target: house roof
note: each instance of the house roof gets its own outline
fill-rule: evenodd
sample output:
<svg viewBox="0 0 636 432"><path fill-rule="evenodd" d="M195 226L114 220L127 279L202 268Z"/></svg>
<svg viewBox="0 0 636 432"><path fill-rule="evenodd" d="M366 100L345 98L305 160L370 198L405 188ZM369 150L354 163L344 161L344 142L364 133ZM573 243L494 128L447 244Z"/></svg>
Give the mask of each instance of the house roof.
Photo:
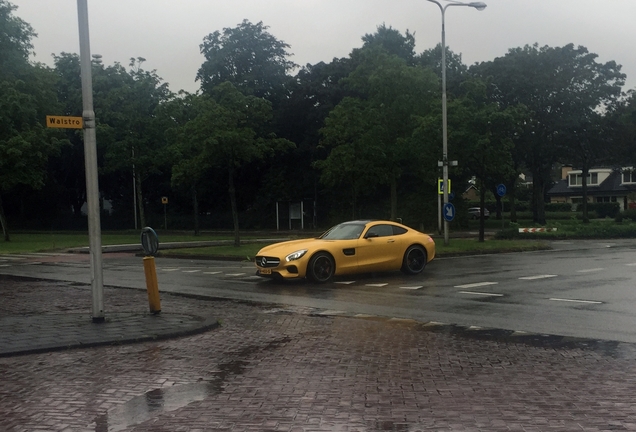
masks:
<svg viewBox="0 0 636 432"><path fill-rule="evenodd" d="M611 174L599 185L587 185L587 192L589 196L624 196L631 192L636 192L636 184L621 185L622 181L622 173L618 170L613 170ZM582 186L570 187L567 178L557 182L546 194L550 196L580 196L582 193Z"/></svg>

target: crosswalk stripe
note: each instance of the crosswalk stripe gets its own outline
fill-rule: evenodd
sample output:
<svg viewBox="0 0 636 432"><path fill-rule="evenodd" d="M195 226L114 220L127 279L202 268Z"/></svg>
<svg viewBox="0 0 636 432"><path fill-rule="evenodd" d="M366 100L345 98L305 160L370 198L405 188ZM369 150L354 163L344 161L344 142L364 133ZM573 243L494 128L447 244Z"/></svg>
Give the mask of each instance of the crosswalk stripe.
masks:
<svg viewBox="0 0 636 432"><path fill-rule="evenodd" d="M535 275L537 276L533 276L521 277L518 279L522 280L533 280L547 278L557 277L557 275Z"/></svg>
<svg viewBox="0 0 636 432"><path fill-rule="evenodd" d="M469 288L479 287L483 286L494 285L499 284L496 282L482 282L478 283L474 283L470 284L460 285L455 286L455 288L462 288L460 289Z"/></svg>

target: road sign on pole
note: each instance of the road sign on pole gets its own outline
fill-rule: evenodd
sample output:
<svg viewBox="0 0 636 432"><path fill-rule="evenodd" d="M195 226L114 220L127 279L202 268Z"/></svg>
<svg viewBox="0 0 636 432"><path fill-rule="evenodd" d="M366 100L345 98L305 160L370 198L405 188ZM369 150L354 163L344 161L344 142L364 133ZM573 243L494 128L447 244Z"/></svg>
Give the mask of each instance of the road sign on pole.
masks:
<svg viewBox="0 0 636 432"><path fill-rule="evenodd" d="M506 195L507 190L505 185L503 184L499 184L497 187L497 192L498 196L502 197Z"/></svg>
<svg viewBox="0 0 636 432"><path fill-rule="evenodd" d="M443 209L443 216L445 220L445 221L450 222L454 219L456 211L455 210L455 206L451 203L445 203Z"/></svg>

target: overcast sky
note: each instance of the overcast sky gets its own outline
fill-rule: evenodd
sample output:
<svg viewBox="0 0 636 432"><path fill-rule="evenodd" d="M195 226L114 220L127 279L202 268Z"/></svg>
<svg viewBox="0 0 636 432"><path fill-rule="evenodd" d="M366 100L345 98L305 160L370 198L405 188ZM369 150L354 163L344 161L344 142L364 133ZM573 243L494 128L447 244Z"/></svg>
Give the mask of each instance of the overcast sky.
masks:
<svg viewBox="0 0 636 432"><path fill-rule="evenodd" d="M441 41L441 13L436 5L424 0L97 0L88 0L91 54L102 54L104 64L110 65L116 61L127 65L130 57L145 57L145 69L155 69L174 92L182 89L193 92L199 88L195 76L204 59L198 49L205 35L227 27L236 27L244 18L254 23L262 21L272 35L290 45L291 60L300 65L329 62L335 57L346 57L352 49L361 46L361 37L383 23L404 33L407 29L415 34L417 53L433 47ZM483 0L489 6L481 12L469 7L450 7L446 13L446 43L454 52L462 54L464 63L468 65L502 56L511 48L537 43L554 47L571 43L584 46L599 55L598 62L616 61L627 76L626 90L636 88L636 0ZM79 53L77 0L8 0L19 8L15 14L31 25L38 34L34 42L37 61L52 65L51 54L65 52Z"/></svg>

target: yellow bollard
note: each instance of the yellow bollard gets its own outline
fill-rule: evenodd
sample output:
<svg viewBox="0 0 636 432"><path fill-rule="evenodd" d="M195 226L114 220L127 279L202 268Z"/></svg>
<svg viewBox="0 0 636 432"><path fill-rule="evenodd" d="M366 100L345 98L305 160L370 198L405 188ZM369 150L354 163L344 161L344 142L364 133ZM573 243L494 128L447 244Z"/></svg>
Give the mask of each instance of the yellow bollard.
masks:
<svg viewBox="0 0 636 432"><path fill-rule="evenodd" d="M154 257L148 256L143 258L144 268L145 275L149 302L150 312L154 314L157 314L161 312L161 308L157 277L155 264Z"/></svg>

